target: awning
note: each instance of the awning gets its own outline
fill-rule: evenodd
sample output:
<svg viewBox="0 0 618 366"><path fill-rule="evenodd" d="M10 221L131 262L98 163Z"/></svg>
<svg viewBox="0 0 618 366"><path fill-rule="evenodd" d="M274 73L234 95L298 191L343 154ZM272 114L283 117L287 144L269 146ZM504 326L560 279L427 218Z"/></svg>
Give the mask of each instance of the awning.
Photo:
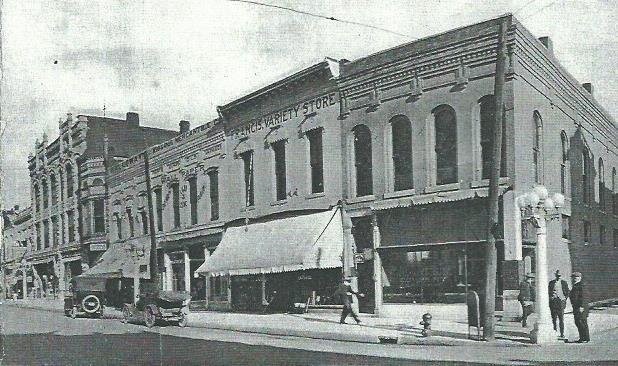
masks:
<svg viewBox="0 0 618 366"><path fill-rule="evenodd" d="M342 267L343 239L342 219L338 207L328 211L317 213L283 218L271 221L236 227L231 227L226 230L220 243L217 248L195 272L200 273L208 273L215 276L228 274L237 275L264 273L275 273L309 269Z"/></svg>
<svg viewBox="0 0 618 366"><path fill-rule="evenodd" d="M133 277L138 276L142 278L150 278L149 268L150 254L150 238L146 236L139 238L134 238L122 243L112 244L92 268L83 273L82 276L101 277Z"/></svg>
<svg viewBox="0 0 618 366"><path fill-rule="evenodd" d="M414 206L415 205L422 205L434 203L442 203L459 201L469 199L480 198L484 198L488 197L488 188L477 188L473 189L467 189L432 193L430 194L416 195L409 197L396 198L383 200L374 202L371 207L372 210L385 210L389 209ZM499 190L499 196L504 192L506 188L500 187Z"/></svg>

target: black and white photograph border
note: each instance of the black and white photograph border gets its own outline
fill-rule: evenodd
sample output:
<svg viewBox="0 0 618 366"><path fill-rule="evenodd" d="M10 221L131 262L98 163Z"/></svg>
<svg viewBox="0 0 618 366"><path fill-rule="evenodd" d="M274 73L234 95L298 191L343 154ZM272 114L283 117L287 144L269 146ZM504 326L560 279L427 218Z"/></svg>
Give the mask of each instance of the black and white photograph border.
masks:
<svg viewBox="0 0 618 366"><path fill-rule="evenodd" d="M234 0L144 1L102 0L0 0L0 363L8 365L484 365L610 365L618 363L618 185L618 107L616 18L618 3L608 0L396 0L376 1Z"/></svg>

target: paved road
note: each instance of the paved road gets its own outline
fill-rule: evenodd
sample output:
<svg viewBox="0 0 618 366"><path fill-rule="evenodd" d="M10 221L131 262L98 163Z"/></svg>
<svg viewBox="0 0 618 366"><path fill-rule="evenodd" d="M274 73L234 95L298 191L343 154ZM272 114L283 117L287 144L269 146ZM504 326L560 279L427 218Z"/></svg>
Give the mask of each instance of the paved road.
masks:
<svg viewBox="0 0 618 366"><path fill-rule="evenodd" d="M527 361L538 356L537 361L558 360L549 356L553 352L564 356L562 349L544 349L542 353L533 347L517 347L509 349L487 346L461 348L456 346L427 347L391 345L375 345L306 339L293 337L280 337L193 328L160 327L149 330L141 325L123 324L116 320L68 319L60 314L41 310L25 309L3 305L0 309L1 340L3 349L3 365L219 365L407 365L484 364L531 364ZM572 358L581 361L572 364L590 365L585 350L592 350L602 356L596 358L595 365L602 364L601 360L609 360L606 353L611 351L618 340L618 331L607 335L605 342L600 342L593 348L584 345L560 346L572 354L581 356ZM607 365L616 363L605 361Z"/></svg>

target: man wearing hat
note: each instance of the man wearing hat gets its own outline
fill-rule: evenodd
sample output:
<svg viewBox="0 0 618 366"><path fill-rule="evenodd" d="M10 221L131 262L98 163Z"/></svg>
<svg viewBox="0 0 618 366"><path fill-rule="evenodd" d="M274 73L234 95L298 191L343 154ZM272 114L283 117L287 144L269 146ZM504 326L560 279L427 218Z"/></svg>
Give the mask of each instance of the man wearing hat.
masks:
<svg viewBox="0 0 618 366"><path fill-rule="evenodd" d="M362 323L357 314L354 310L352 306L353 299L352 296L356 295L364 298L364 294L361 294L355 291L351 287L351 280L348 278L344 278L342 282L338 287L335 292L335 296L337 300L343 304L343 308L340 320L340 324L345 324L346 317L351 314L355 321L359 324Z"/></svg>
<svg viewBox="0 0 618 366"><path fill-rule="evenodd" d="M578 330L579 336L579 340L575 343L586 343L590 341L589 330L587 321L589 306L585 294L583 285L581 281L583 275L579 272L573 272L572 277L573 285L569 296L573 309L574 320Z"/></svg>
<svg viewBox="0 0 618 366"><path fill-rule="evenodd" d="M554 331L557 331L557 320L559 324L560 338L564 338L564 310L569 293L569 287L567 282L561 279L561 274L559 270L555 270L555 279L550 281L548 287L550 312L551 313Z"/></svg>
<svg viewBox="0 0 618 366"><path fill-rule="evenodd" d="M522 326L525 327L527 326L527 318L530 314L534 312L535 290L532 281L534 277L534 273L528 273L525 279L520 286L518 300L521 304L523 313L522 318Z"/></svg>

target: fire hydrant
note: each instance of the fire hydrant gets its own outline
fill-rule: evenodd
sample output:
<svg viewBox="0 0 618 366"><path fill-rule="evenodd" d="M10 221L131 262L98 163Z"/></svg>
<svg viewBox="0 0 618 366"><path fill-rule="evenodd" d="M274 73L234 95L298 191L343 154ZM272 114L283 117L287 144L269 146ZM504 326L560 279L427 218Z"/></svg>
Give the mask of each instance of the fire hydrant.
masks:
<svg viewBox="0 0 618 366"><path fill-rule="evenodd" d="M431 336L431 324L432 316L430 313L426 313L422 315L422 320L419 324L423 326L423 328L422 333L421 331L422 336L427 337Z"/></svg>

